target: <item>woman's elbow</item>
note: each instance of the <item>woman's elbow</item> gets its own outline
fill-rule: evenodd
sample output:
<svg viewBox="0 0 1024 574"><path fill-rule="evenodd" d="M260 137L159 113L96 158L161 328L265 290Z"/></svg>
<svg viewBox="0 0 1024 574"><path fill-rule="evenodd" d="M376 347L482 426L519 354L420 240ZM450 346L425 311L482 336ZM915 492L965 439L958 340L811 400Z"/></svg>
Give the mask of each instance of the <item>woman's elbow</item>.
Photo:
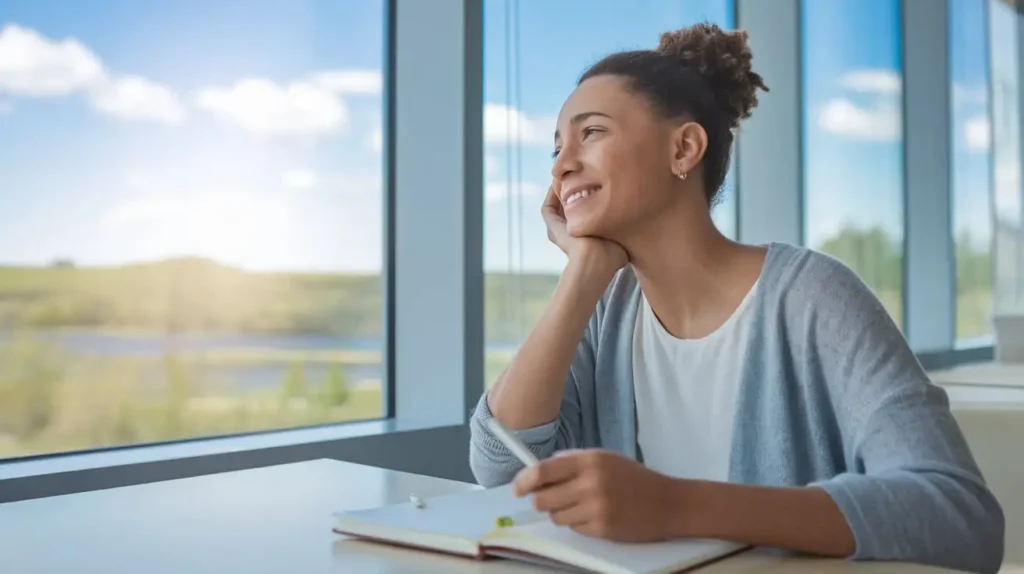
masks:
<svg viewBox="0 0 1024 574"><path fill-rule="evenodd" d="M489 459L476 449L470 448L469 465L476 483L486 488L491 488L508 484L515 476L515 470L507 468L503 465L497 464Z"/></svg>
<svg viewBox="0 0 1024 574"><path fill-rule="evenodd" d="M948 557L939 565L970 572L993 574L998 573L1004 560L1005 544L1005 519L1003 511L998 501L991 492L983 488L976 491L969 504L964 506L958 514L960 527L949 533L954 535L946 539L937 549Z"/></svg>
<svg viewBox="0 0 1024 574"><path fill-rule="evenodd" d="M970 521L968 527L973 543L973 561L977 572L997 573L1000 569L1004 560L1005 546L1005 518L1003 510L995 496L986 490L984 496L979 499L981 509Z"/></svg>

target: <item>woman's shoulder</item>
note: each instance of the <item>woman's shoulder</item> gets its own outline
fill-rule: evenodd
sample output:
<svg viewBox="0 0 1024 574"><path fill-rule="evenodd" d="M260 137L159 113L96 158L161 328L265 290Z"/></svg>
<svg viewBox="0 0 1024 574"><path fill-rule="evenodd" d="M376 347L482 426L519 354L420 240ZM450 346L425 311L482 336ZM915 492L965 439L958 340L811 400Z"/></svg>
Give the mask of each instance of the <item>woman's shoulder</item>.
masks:
<svg viewBox="0 0 1024 574"><path fill-rule="evenodd" d="M832 255L806 247L773 242L770 246L762 277L767 293L767 299L780 307L781 315L792 321L797 318L816 321L827 319L842 321L851 319L878 318L888 315L880 300L853 269Z"/></svg>

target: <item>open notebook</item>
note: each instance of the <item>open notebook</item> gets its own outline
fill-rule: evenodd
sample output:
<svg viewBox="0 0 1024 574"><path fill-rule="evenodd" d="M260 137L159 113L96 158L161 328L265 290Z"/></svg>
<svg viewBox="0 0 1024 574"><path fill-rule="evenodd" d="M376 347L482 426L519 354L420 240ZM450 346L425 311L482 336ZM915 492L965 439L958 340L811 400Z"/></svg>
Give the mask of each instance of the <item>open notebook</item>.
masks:
<svg viewBox="0 0 1024 574"><path fill-rule="evenodd" d="M530 498L515 498L510 485L497 488L430 498L421 509L409 503L335 514L335 532L364 539L441 552L464 555L482 559L489 556L513 559L604 574L647 574L677 572L744 550L745 546L718 540L684 540L655 543L619 543L581 535L568 528L553 524L545 514L534 512ZM495 522L500 515L513 518L514 526L498 528Z"/></svg>

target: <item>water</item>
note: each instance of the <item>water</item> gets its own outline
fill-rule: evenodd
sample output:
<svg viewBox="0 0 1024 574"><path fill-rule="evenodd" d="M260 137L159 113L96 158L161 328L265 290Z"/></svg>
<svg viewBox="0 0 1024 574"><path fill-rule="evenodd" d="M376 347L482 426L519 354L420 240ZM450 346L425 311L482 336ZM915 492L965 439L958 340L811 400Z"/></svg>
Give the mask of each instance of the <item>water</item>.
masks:
<svg viewBox="0 0 1024 574"><path fill-rule="evenodd" d="M375 338L361 338L315 334L227 334L186 333L174 335L174 350L186 353L226 351L250 351L295 352L295 360L302 360L302 352L344 351L383 352L383 341ZM88 331L54 330L33 333L39 337L77 355L104 358L161 358L167 350L170 340L165 334L92 332ZM293 365L287 360L268 360L239 364L208 366L203 372L204 381L219 382L218 387L227 385L240 390L278 387L288 374ZM383 378L383 364L371 357L369 361L346 363L343 369L348 380L355 386L377 385ZM305 378L313 384L326 380L332 365L325 362L305 362L302 367ZM485 352L507 352L515 349L519 344L504 342L488 342ZM164 383L164 373L157 369L142 382L157 384ZM15 342L16 335L8 331L0 331L0 347Z"/></svg>

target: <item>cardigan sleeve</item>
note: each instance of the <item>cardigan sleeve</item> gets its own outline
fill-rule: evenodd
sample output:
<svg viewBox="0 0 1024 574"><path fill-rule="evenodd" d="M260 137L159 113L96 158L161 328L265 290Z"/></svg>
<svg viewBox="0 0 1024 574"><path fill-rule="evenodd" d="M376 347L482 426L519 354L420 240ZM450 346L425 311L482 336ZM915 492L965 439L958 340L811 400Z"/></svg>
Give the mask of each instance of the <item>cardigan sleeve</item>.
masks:
<svg viewBox="0 0 1024 574"><path fill-rule="evenodd" d="M951 412L945 391L931 382L899 330L877 298L851 270L829 256L819 255L820 259L809 265L802 311L810 340L809 351L817 355L815 362L830 391L843 441L847 471L813 485L824 489L835 502L851 528L857 545L853 559L906 561L975 572L997 572L1003 559L1005 522L1002 508L984 481L963 434Z"/></svg>
<svg viewBox="0 0 1024 574"><path fill-rule="evenodd" d="M595 351L593 342L596 337L596 315L589 323L578 345L566 379L559 412L557 418L540 426L512 431L540 459L549 458L555 451L581 447L581 410L578 388L582 385L593 388L595 365ZM487 404L488 393L484 392L479 400L469 422L470 436L469 463L477 483L489 488L510 483L523 465L515 456L490 430L486 423L493 416Z"/></svg>

